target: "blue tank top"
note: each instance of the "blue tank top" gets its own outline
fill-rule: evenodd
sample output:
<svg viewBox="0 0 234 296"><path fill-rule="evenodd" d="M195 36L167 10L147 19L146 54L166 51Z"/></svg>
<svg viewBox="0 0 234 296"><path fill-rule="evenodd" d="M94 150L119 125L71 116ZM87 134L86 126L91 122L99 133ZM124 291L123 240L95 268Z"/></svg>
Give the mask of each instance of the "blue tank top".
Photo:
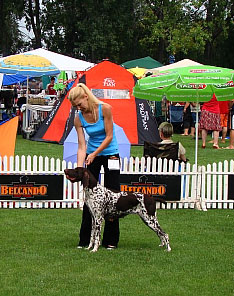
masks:
<svg viewBox="0 0 234 296"><path fill-rule="evenodd" d="M88 123L84 118L81 112L79 110L78 115L80 120L83 127L86 131L89 136L87 147L87 154L89 154L93 152L100 146L104 139L105 139L106 135L104 124L104 119L102 111L102 104L99 104L98 108L99 114L98 119L96 123ZM101 155L110 155L117 154L119 153L117 141L115 134L115 130L113 126L113 136L112 140L108 146L102 151L98 154Z"/></svg>

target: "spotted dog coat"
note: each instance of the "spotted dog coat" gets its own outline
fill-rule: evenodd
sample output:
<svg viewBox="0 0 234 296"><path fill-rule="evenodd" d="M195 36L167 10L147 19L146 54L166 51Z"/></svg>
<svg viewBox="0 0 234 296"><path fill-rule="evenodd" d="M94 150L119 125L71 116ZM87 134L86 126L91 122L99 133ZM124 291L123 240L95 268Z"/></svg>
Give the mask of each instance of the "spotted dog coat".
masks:
<svg viewBox="0 0 234 296"><path fill-rule="evenodd" d="M138 214L145 224L157 234L161 242L160 246L166 246L166 250L170 252L169 236L161 228L156 216L156 201L153 197L139 193L115 192L97 183L94 177L87 169L79 167L74 169L64 169L66 176L70 181L75 182L81 181L83 185L85 193L85 199L84 201L88 207L92 216L92 228L90 242L88 249L92 249L92 252L97 252L101 239L101 228L104 219L113 219L122 217L131 214Z"/></svg>

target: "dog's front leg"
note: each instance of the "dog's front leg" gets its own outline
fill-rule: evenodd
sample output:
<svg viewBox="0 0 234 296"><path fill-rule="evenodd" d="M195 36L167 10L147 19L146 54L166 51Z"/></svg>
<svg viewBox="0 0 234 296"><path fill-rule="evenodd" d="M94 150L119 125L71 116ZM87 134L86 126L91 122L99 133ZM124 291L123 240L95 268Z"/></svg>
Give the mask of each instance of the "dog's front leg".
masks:
<svg viewBox="0 0 234 296"><path fill-rule="evenodd" d="M90 240L89 246L87 248L89 251L92 247L93 249L95 237L95 230L96 232L95 227L96 223L95 222L95 218L96 217L92 216L92 226Z"/></svg>
<svg viewBox="0 0 234 296"><path fill-rule="evenodd" d="M102 217L100 217L95 220L95 225L94 242L94 247L92 251L90 252L96 252L98 249L100 245L101 239L101 231L102 225L104 218Z"/></svg>

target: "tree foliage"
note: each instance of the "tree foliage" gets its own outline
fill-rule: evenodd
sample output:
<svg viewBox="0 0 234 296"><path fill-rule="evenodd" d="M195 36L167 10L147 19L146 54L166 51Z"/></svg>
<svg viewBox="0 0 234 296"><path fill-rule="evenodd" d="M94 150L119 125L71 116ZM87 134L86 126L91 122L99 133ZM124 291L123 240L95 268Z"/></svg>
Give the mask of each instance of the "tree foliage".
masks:
<svg viewBox="0 0 234 296"><path fill-rule="evenodd" d="M35 48L43 46L51 50L79 58L97 62L106 58L118 63L148 55L163 63L167 64L169 55L173 53L178 61L186 57L204 63L222 66L234 67L234 62L232 61L234 26L234 0L193 0L189 1L177 0L88 0L11 0L1 0L0 5L0 21L2 29L0 35L0 52L4 55L17 52L21 49L28 49L27 44L23 39L19 29L18 22L23 16L26 21L27 28L33 32L34 38L28 42L31 48Z"/></svg>
<svg viewBox="0 0 234 296"><path fill-rule="evenodd" d="M1 27L0 34L0 54L4 56L10 54L16 53L17 52L24 46L24 42L22 41L23 37L19 29L19 20L22 18L23 14L22 15L23 8L22 1L1 0L0 3L0 29Z"/></svg>

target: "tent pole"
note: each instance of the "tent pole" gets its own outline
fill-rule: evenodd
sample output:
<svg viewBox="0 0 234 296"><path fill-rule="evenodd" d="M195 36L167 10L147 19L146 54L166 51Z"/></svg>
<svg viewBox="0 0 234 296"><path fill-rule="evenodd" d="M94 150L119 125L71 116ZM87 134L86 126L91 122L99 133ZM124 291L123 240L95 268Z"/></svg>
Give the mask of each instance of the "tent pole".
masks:
<svg viewBox="0 0 234 296"><path fill-rule="evenodd" d="M195 162L196 170L197 170L198 154L198 124L199 126L198 119L198 100L197 98L196 109L196 115L195 130Z"/></svg>

